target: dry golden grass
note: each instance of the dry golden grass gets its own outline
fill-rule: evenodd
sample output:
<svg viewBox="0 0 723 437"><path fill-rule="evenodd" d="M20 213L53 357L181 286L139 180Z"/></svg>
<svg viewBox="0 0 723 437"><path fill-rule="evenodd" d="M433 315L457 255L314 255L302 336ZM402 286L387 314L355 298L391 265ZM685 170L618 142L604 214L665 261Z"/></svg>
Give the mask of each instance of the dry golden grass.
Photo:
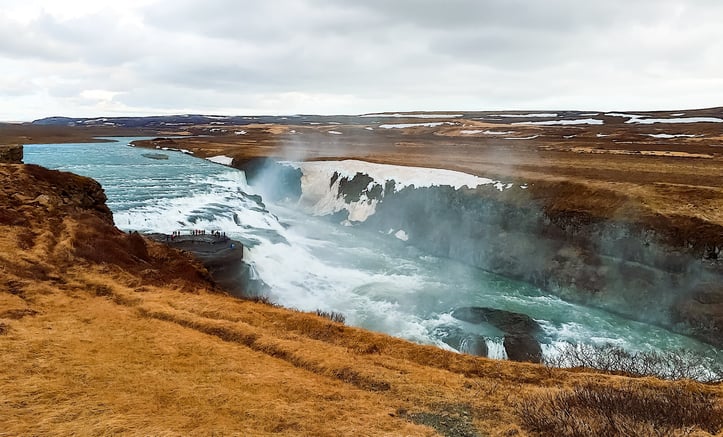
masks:
<svg viewBox="0 0 723 437"><path fill-rule="evenodd" d="M113 229L104 210L92 202L54 203L62 191L93 189L87 180L20 166L0 166L0 205L13 209L0 223L0 435L371 435L526 435L532 430L520 414L520 405L586 385L613 389L627 386L645 393L662 392L675 385L685 392L704 393L720 405L723 387L627 378L498 361L451 353L335 323L327 318L229 297L215 288L202 267L182 253ZM706 434L705 429L687 424L674 432ZM35 202L37 189L48 194L47 202Z"/></svg>

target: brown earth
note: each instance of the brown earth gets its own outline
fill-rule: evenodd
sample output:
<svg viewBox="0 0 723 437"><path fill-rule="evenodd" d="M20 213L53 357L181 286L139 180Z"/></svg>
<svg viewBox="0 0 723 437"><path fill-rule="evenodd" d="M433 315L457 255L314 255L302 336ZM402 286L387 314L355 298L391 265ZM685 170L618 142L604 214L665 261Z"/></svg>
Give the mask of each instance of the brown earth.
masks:
<svg viewBox="0 0 723 437"><path fill-rule="evenodd" d="M551 369L537 365L496 361L453 353L341 325L318 316L232 298L217 288L199 263L182 253L136 234L128 235L115 228L100 185L88 179L35 166L0 164L0 372L0 433L4 435L107 435L112 434L157 435L526 435L536 428L524 420L523 412L545 414L549 396L570 393L577 387L631 399L630 392L661 402L645 405L647 411L665 411L671 389L674 398L702 408L677 408L648 420L623 411L614 416L590 406L571 419L597 430L614 423L619 431L642 435L722 435L723 386L686 382L672 382ZM669 419L686 414L680 424ZM687 412L700 410L714 418Z"/></svg>
<svg viewBox="0 0 723 437"><path fill-rule="evenodd" d="M248 132L244 135L184 138L173 140L177 147L190 150L200 157L224 155L234 158L237 164L254 157L277 157L290 160L359 159L378 163L451 169L510 182L529 183L533 198L544 200L550 211L584 211L601 218L620 218L656 227L665 221L671 234L694 234L723 245L723 123L649 124L624 124L625 118L600 115L593 117L605 121L604 125L550 126L512 124L537 118L506 119L492 122L475 120L479 117L448 119L384 118L380 121L387 124L445 122L456 124L431 127L409 127L401 129L381 129L374 123L347 125L247 125L235 127ZM723 116L723 109L687 111L686 117ZM666 139L648 137L662 133L695 136ZM492 135L483 133L465 134L465 131L515 132L504 135ZM658 117L669 114L648 113ZM328 131L342 132L338 136Z"/></svg>

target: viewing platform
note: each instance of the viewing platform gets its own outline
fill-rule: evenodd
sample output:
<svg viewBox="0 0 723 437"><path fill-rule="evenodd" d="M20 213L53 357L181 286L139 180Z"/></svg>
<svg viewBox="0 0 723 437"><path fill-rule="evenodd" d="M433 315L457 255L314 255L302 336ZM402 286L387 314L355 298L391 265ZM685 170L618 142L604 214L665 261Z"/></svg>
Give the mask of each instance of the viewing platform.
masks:
<svg viewBox="0 0 723 437"><path fill-rule="evenodd" d="M160 233L145 234L150 238L156 241L161 242L173 247L191 252L197 255L204 254L217 254L229 251L235 252L235 256L243 260L244 248L242 243L228 237L225 232L218 230L197 230L181 229L183 230L174 231L170 234Z"/></svg>

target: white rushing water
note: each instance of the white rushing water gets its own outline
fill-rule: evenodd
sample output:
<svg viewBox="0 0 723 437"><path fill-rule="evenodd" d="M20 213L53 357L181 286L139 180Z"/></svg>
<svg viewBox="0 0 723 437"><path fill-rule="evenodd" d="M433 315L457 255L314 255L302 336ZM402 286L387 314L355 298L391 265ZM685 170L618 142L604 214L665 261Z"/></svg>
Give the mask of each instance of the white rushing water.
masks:
<svg viewBox="0 0 723 437"><path fill-rule="evenodd" d="M709 346L661 328L629 320L604 311L566 302L525 283L509 280L454 261L426 255L404 240L404 229L374 233L316 216L342 207L329 182L329 170L335 166L351 175L358 169L353 163L297 164L304 172L306 190L314 188L318 193L305 192L300 203L269 204L262 201L255 188L248 186L243 172L177 152L165 152L170 159L156 160L144 157L149 151L126 146L129 138L119 143L47 145L28 145L25 149L25 161L93 177L103 184L117 226L124 230L167 233L182 229L222 230L247 245L247 260L270 287L270 298L281 305L308 311L320 310L344 313L347 323L418 342L451 349L444 340L452 332L485 335L491 357L505 358L501 332L487 326L475 325L454 319L450 312L459 307L483 306L527 314L539 322L543 329L543 352L551 353L562 342L611 343L633 350L665 350L683 348L714 354ZM358 163L377 178L395 178L410 184L435 183L435 174L446 184L456 186L500 183L468 175L422 169L404 170ZM312 194L319 198L327 198L328 203L304 202ZM368 209L358 217L374 212Z"/></svg>

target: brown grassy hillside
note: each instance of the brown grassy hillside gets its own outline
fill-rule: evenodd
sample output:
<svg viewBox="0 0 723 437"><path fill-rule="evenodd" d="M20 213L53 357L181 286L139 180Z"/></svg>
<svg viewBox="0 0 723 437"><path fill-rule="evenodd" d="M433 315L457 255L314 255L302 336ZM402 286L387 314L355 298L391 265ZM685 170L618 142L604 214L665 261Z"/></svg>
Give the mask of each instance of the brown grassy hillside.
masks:
<svg viewBox="0 0 723 437"><path fill-rule="evenodd" d="M451 353L344 326L317 316L231 298L212 284L202 266L182 253L115 228L100 186L88 179L35 166L0 165L0 435L271 435L524 435L537 432L547 435L723 435L723 387L687 382L671 382L548 369L537 365L502 362Z"/></svg>

